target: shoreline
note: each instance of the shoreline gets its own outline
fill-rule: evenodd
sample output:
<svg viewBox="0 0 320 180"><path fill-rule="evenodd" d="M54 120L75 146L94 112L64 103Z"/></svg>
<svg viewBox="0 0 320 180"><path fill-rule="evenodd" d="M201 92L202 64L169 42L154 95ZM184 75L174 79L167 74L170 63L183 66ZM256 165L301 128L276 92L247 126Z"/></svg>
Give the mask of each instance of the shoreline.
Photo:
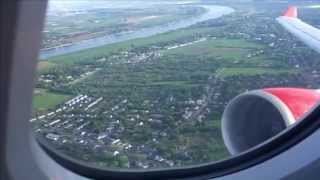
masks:
<svg viewBox="0 0 320 180"><path fill-rule="evenodd" d="M197 5L195 6L206 8L207 12L199 16L195 17L185 20L167 24L163 25L160 25L152 27L144 28L140 30L132 32L122 32L118 34L109 35L81 41L76 43L70 44L63 44L57 47L53 47L49 49L41 49L39 53L39 59L43 60L52 57L84 50L101 46L125 41L138 38L144 38L163 33L188 27L197 23L212 19L218 18L224 15L231 14L235 9L225 6L211 5Z"/></svg>

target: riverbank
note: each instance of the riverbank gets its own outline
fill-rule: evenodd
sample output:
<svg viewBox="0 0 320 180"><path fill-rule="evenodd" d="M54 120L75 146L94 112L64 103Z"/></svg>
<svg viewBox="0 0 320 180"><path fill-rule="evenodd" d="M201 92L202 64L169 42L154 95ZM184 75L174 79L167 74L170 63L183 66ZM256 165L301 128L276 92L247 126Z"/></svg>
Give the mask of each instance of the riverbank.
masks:
<svg viewBox="0 0 320 180"><path fill-rule="evenodd" d="M142 38L151 36L162 33L187 27L195 24L201 22L211 19L218 18L224 15L230 14L235 11L232 8L223 6L207 5L196 5L196 6L205 8L207 12L199 17L195 17L181 21L164 25L151 27L150 28L146 28L136 31L117 34L106 36L99 37L88 40L86 40L66 46L61 46L58 48L42 50L40 52L39 59L45 59L56 56L66 54L83 50L97 47L109 44L126 41L131 39Z"/></svg>

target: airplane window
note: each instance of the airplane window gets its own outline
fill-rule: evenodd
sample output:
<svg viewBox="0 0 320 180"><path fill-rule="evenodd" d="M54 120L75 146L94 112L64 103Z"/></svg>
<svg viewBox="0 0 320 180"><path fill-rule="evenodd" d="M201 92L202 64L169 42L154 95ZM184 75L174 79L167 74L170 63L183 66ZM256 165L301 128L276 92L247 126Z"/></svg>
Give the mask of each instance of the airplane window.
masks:
<svg viewBox="0 0 320 180"><path fill-rule="evenodd" d="M147 169L181 167L218 161L234 156L255 146L274 136L302 119L305 115L320 100L320 94L315 90L320 82L319 59L316 29L319 25L320 9L314 4L310 3L293 5L283 14L290 4L275 1L271 2L257 1L216 1L204 0L144 1L140 0L104 1L68 1L50 0L48 8L38 66L37 79L34 91L33 109L31 122L34 135L45 140L50 147L70 157L101 168Z"/></svg>

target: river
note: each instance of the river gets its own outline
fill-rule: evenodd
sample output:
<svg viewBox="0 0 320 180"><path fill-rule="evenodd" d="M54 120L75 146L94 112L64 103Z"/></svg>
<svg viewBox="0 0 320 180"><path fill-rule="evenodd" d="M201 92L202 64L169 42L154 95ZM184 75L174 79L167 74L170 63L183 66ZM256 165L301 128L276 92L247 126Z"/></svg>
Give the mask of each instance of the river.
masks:
<svg viewBox="0 0 320 180"><path fill-rule="evenodd" d="M162 33L187 27L203 21L220 17L234 12L234 9L225 6L207 5L194 5L199 6L205 8L206 12L200 16L194 17L176 22L169 23L164 25L159 25L151 27L145 28L135 31L131 32L127 32L105 36L95 38L75 43L71 45L66 46L62 46L58 48L55 48L43 50L40 51L40 59L45 59L56 56L92 48L114 43L126 41L131 39L148 37L151 36Z"/></svg>

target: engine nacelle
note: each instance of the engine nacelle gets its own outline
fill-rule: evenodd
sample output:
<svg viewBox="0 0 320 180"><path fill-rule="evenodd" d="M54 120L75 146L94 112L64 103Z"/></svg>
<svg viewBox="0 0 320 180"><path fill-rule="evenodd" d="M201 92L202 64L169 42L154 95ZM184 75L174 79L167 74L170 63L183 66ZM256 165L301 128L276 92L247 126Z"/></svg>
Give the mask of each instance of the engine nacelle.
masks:
<svg viewBox="0 0 320 180"><path fill-rule="evenodd" d="M317 90L294 88L268 88L266 89L249 91L234 98L227 106L222 117L222 133L225 145L231 154L234 155L242 152L254 146L259 144L272 137L286 128L303 118L303 116L315 106L320 99L320 92Z"/></svg>

